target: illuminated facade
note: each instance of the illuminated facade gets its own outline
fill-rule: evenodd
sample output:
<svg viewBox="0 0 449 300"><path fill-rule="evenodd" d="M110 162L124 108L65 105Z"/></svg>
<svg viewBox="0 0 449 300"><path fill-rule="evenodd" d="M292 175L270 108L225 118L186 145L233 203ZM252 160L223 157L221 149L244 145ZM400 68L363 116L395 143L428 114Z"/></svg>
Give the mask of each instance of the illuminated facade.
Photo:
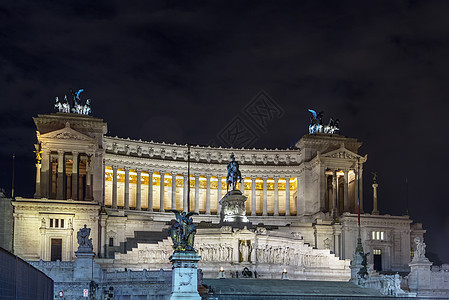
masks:
<svg viewBox="0 0 449 300"><path fill-rule="evenodd" d="M242 240L250 246L253 242L267 240L279 249L288 247L289 239L294 237L312 256L320 256L327 251L325 262L334 261L334 254L341 259L351 259L356 245L357 221L357 197L359 193L362 216L362 238L366 252L378 253L369 258L378 270L407 271L410 260L411 239L416 236L422 237L425 231L419 225L412 225L408 216L393 216L363 213L363 165L368 157L357 154L362 142L336 134L317 133L304 136L290 149L281 150L216 148L197 146L190 146L190 190L188 186L188 146L184 145L150 142L106 136L107 125L103 120L84 115L64 113L54 113L34 117L37 128L36 194L34 199L17 198L13 203L15 210L14 248L17 254L28 260L73 260L74 231L86 224L90 227L98 263L108 269L142 265L140 254L150 251L161 251L160 257L147 260L147 268L170 268L169 264L162 261L171 249L165 231L174 214L165 211L172 208L186 211L189 197L190 203L189 211L199 212L194 221L200 223L198 232L198 248L209 249L208 240L216 240L218 247L232 247L234 254L227 257L230 262L244 262L239 254L239 244ZM239 187L247 198L246 205L247 216L254 226L261 223L272 229L263 231L261 226L246 235L247 239L234 241L228 236L218 239L226 232L209 229L219 222L219 201L226 193L226 165L233 152L245 181ZM216 257L200 263L200 267L211 272L224 258ZM254 253L246 259L249 264L256 264L257 249L254 245ZM347 268L347 263L339 264L337 259L333 264L343 269ZM284 234L283 240L274 239L275 234ZM264 241L266 247L274 251L272 245ZM256 234L272 235L265 239ZM229 240L226 245L219 242L224 240Z"/></svg>

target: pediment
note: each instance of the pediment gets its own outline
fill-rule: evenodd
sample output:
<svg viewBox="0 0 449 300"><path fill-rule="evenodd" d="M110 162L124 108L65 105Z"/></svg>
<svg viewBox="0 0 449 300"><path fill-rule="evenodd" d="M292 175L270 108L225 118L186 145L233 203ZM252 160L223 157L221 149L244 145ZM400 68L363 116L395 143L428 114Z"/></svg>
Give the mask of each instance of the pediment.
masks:
<svg viewBox="0 0 449 300"><path fill-rule="evenodd" d="M322 153L321 157L331 158L346 159L351 159L349 160L358 159L363 159L363 157L343 147L340 148L323 154Z"/></svg>
<svg viewBox="0 0 449 300"><path fill-rule="evenodd" d="M69 140L73 141L86 142L95 143L96 141L95 139L79 132L69 127L67 123L66 127L55 131L50 132L40 135L40 139L44 139L65 140Z"/></svg>

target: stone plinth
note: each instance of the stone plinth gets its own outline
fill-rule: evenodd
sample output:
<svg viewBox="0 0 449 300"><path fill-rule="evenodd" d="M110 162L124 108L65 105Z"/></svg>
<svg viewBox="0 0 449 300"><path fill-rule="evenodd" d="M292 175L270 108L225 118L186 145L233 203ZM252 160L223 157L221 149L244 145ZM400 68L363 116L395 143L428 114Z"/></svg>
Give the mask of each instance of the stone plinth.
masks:
<svg viewBox="0 0 449 300"><path fill-rule="evenodd" d="M172 291L170 299L172 300L177 299L195 299L200 300L201 298L198 292L198 281L197 276L198 262L201 257L194 252L176 252L170 257L170 261L172 264Z"/></svg>
<svg viewBox="0 0 449 300"><path fill-rule="evenodd" d="M413 259L409 264L411 271L409 275L409 287L412 292L429 289L431 288L431 267L432 263L427 258L423 257L424 258Z"/></svg>
<svg viewBox="0 0 449 300"><path fill-rule="evenodd" d="M74 280L83 281L88 281L93 280L93 259L95 255L91 248L83 249L80 247L78 251L75 254L77 258L74 264L74 270L73 274Z"/></svg>
<svg viewBox="0 0 449 300"><path fill-rule="evenodd" d="M247 200L247 197L243 195L241 191L237 190L232 190L227 193L219 202L221 206L220 219L220 226L229 226L241 228L245 226L249 226L250 224L246 215L245 201Z"/></svg>

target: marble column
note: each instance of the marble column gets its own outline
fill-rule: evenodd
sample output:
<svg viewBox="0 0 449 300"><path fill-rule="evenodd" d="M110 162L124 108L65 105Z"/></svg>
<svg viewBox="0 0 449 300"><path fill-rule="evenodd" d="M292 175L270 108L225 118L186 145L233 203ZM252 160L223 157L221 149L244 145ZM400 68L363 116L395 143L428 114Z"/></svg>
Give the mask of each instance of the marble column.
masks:
<svg viewBox="0 0 449 300"><path fill-rule="evenodd" d="M208 174L206 176L206 214L209 215L210 215L211 211L210 204L210 182L211 176L212 175Z"/></svg>
<svg viewBox="0 0 449 300"><path fill-rule="evenodd" d="M263 181L263 216L267 216L267 176L265 175L262 177Z"/></svg>
<svg viewBox="0 0 449 300"><path fill-rule="evenodd" d="M160 212L164 212L165 210L164 204L165 181L165 171L160 171Z"/></svg>
<svg viewBox="0 0 449 300"><path fill-rule="evenodd" d="M222 177L221 175L217 175L217 214L220 215L221 209L221 204L220 206L219 202L222 198L221 194L222 192Z"/></svg>
<svg viewBox="0 0 449 300"><path fill-rule="evenodd" d="M78 188L79 190L78 181L78 152L74 151L72 153L72 158L73 162L72 167L72 183L71 187L72 193L72 200L77 200L78 198Z"/></svg>
<svg viewBox="0 0 449 300"><path fill-rule="evenodd" d="M153 210L153 172L152 170L148 170L149 179L148 180L148 211L152 212Z"/></svg>
<svg viewBox="0 0 449 300"><path fill-rule="evenodd" d="M344 171L344 211L348 211L349 209L349 200L348 196L349 188L349 171L350 170L346 169Z"/></svg>
<svg viewBox="0 0 449 300"><path fill-rule="evenodd" d="M129 173L130 169L129 167L125 167L125 183L124 200L124 208L125 210L129 210Z"/></svg>
<svg viewBox="0 0 449 300"><path fill-rule="evenodd" d="M254 216L256 215L256 178L258 177L254 176L251 176L252 183L252 187L251 204L251 215Z"/></svg>
<svg viewBox="0 0 449 300"><path fill-rule="evenodd" d="M100 245L99 249L100 255L98 255L102 258L106 258L106 252L107 254L106 247L106 221L107 217L106 213L101 213L100 216L100 229L101 227L100 236Z"/></svg>
<svg viewBox="0 0 449 300"><path fill-rule="evenodd" d="M85 200L91 200L93 199L92 180L92 164L91 157L94 155L92 154L90 155L88 155L86 161L86 193Z"/></svg>
<svg viewBox="0 0 449 300"><path fill-rule="evenodd" d="M332 176L332 191L333 203L332 214L333 218L336 218L338 213L337 202L337 175L335 170L334 169Z"/></svg>
<svg viewBox="0 0 449 300"><path fill-rule="evenodd" d="M50 167L50 156L51 152L45 149L42 154L41 169L41 196L44 198L49 198L50 196L50 174L51 176Z"/></svg>
<svg viewBox="0 0 449 300"><path fill-rule="evenodd" d="M199 213L199 174L195 174L195 206L194 211L197 213Z"/></svg>
<svg viewBox="0 0 449 300"><path fill-rule="evenodd" d="M376 182L372 184L373 190L373 209L372 214L375 215L379 215L379 212L377 206L378 206L377 197L377 191L378 185Z"/></svg>
<svg viewBox="0 0 449 300"><path fill-rule="evenodd" d="M136 169L137 176L136 181L136 210L140 211L141 209L141 169Z"/></svg>
<svg viewBox="0 0 449 300"><path fill-rule="evenodd" d="M357 170L357 169L354 170L355 174L354 189L354 209L353 213L358 213L358 203L359 199L358 197L360 192L359 185L359 178L358 180L359 173Z"/></svg>
<svg viewBox="0 0 449 300"><path fill-rule="evenodd" d="M242 180L240 184L240 190L244 196L245 189L245 187L244 180L245 178L240 179Z"/></svg>
<svg viewBox="0 0 449 300"><path fill-rule="evenodd" d="M183 173L183 210L184 212L188 212L188 202L187 204L188 196L188 175L187 173Z"/></svg>
<svg viewBox="0 0 449 300"><path fill-rule="evenodd" d="M176 209L176 175L177 175L175 171L173 171L171 172L172 180L172 190L171 209Z"/></svg>
<svg viewBox="0 0 449 300"><path fill-rule="evenodd" d="M285 208L285 214L286 216L290 216L290 176L286 176L285 178L286 182L286 191Z"/></svg>
<svg viewBox="0 0 449 300"><path fill-rule="evenodd" d="M112 166L113 170L113 179L112 196L112 208L117 209L117 185L118 167L116 166Z"/></svg>
<svg viewBox="0 0 449 300"><path fill-rule="evenodd" d="M360 171L359 179L360 195L360 213L364 213L364 209L363 192L363 169L361 166Z"/></svg>
<svg viewBox="0 0 449 300"><path fill-rule="evenodd" d="M57 185L57 199L61 200L64 199L64 170L65 164L64 151L60 150L58 150L58 167L57 172L58 170Z"/></svg>
<svg viewBox="0 0 449 300"><path fill-rule="evenodd" d="M279 200L278 187L278 183L279 177L280 176L276 175L274 177L274 215L277 216L279 215Z"/></svg>
<svg viewBox="0 0 449 300"><path fill-rule="evenodd" d="M41 164L39 160L36 164L36 190L34 196L34 198L40 198L41 196Z"/></svg>

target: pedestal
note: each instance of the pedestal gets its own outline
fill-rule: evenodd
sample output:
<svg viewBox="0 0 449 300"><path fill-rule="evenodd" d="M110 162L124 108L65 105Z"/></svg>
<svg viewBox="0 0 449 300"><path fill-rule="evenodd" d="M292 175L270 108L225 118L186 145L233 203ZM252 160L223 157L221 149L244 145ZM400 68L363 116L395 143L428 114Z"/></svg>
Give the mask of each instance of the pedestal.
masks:
<svg viewBox="0 0 449 300"><path fill-rule="evenodd" d="M220 226L231 226L234 228L243 228L245 225L248 229L251 224L246 216L245 202L247 199L247 197L243 195L241 191L237 190L233 190L228 192L219 202L221 206L220 219Z"/></svg>
<svg viewBox="0 0 449 300"><path fill-rule="evenodd" d="M170 257L170 261L172 264L172 291L170 299L172 300L177 299L193 299L200 300L201 298L198 292L198 281L197 276L198 262L201 257L194 252L176 252Z"/></svg>
<svg viewBox="0 0 449 300"><path fill-rule="evenodd" d="M78 250L75 254L77 258L74 264L74 270L73 274L74 280L84 281L89 280L87 281L93 280L93 258L96 254L89 248L87 248L91 251L83 251Z"/></svg>
<svg viewBox="0 0 449 300"><path fill-rule="evenodd" d="M409 275L409 287L412 292L418 292L423 290L430 289L431 283L431 267L432 263L428 259L424 257L424 258L413 259L409 264L411 271Z"/></svg>

